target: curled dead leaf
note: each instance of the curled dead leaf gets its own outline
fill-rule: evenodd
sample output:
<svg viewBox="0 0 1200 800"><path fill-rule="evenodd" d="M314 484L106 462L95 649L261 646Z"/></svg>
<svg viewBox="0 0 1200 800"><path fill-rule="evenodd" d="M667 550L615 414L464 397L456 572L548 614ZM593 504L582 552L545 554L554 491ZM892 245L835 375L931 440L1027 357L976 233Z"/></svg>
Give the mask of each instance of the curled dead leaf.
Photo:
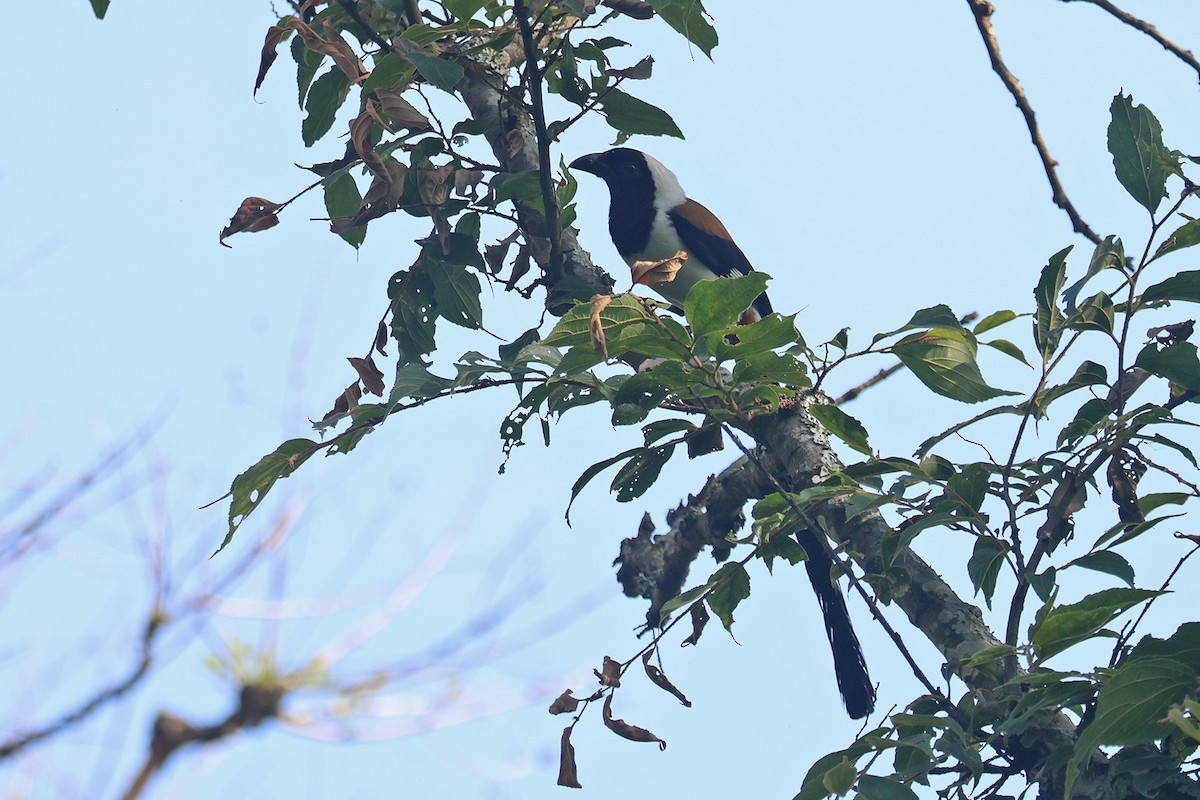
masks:
<svg viewBox="0 0 1200 800"><path fill-rule="evenodd" d="M385 386L383 373L375 364L370 356L366 358L349 357L348 360L359 375L363 387L366 392L382 397Z"/></svg>
<svg viewBox="0 0 1200 800"><path fill-rule="evenodd" d="M418 131L429 130L431 126L429 119L399 94L389 89L376 89L375 94L379 101L381 110L394 127Z"/></svg>
<svg viewBox="0 0 1200 800"><path fill-rule="evenodd" d="M563 692L559 697L555 699L549 708L549 714L573 713L577 708L581 700L573 697L569 689Z"/></svg>
<svg viewBox="0 0 1200 800"><path fill-rule="evenodd" d="M260 197L247 197L243 201L226 227L220 232L219 241L223 246L229 247L224 240L231 235L242 232L256 232L268 229L278 224L279 220L275 213L283 206Z"/></svg>
<svg viewBox="0 0 1200 800"><path fill-rule="evenodd" d="M573 788L583 788L578 779L574 749L569 739L573 728L569 726L563 731L560 743L560 768L557 781L557 785Z"/></svg>
<svg viewBox="0 0 1200 800"><path fill-rule="evenodd" d="M272 25L267 32L260 56L260 63L254 87L254 95L261 86L267 73L277 56L277 47L287 29Z"/></svg>
<svg viewBox="0 0 1200 800"><path fill-rule="evenodd" d="M462 197L467 197L473 200L477 197L476 187L482 180L484 176L483 172L479 170L458 169L455 173L454 177L455 187L455 192Z"/></svg>
<svg viewBox="0 0 1200 800"><path fill-rule="evenodd" d="M684 251L678 251L674 256L660 261L637 261L632 265L631 270L634 284L640 284L648 286L656 286L673 281L676 275L686 262L689 255Z"/></svg>
<svg viewBox="0 0 1200 800"><path fill-rule="evenodd" d="M492 275L498 276L502 270L510 247L520 237L520 230L515 228L513 232L493 245L486 245L484 249L484 259ZM510 278L510 283L505 287L511 291L515 278Z"/></svg>
<svg viewBox="0 0 1200 800"><path fill-rule="evenodd" d="M602 686L611 687L620 687L620 682L621 664L610 657L604 656L602 671L592 670L600 682Z"/></svg>
<svg viewBox="0 0 1200 800"><path fill-rule="evenodd" d="M453 166L448 164L439 167L420 171L419 193L422 200L426 205L435 207L443 205L449 198L451 187L449 181L454 171Z"/></svg>
<svg viewBox="0 0 1200 800"><path fill-rule="evenodd" d="M661 750L665 750L666 742L648 730L628 723L623 720L614 718L611 711L613 695L611 693L606 697L603 707L603 718L605 726L618 735L629 740L640 742L657 742Z"/></svg>
<svg viewBox="0 0 1200 800"><path fill-rule="evenodd" d="M653 57L648 55L632 67L621 69L607 69L603 71L605 75L613 77L620 77L632 80L643 80L651 78L654 61Z"/></svg>
<svg viewBox="0 0 1200 800"><path fill-rule="evenodd" d="M350 141L355 151L374 176L383 177L385 181L390 181L383 159L375 152L370 138L377 120L373 114L371 104L367 102L367 107L356 117L349 122Z"/></svg>
<svg viewBox="0 0 1200 800"><path fill-rule="evenodd" d="M650 663L650 659L655 651L649 650L643 654L642 659L645 671L650 680L657 686L673 695L685 706L690 708L692 704L680 690L674 686L661 670L656 666Z"/></svg>
<svg viewBox="0 0 1200 800"><path fill-rule="evenodd" d="M328 39L324 38L299 18L293 17L288 20L288 26L300 35L308 49L331 57L337 66L349 79L353 83L360 83L369 73L347 42L335 33ZM322 29L328 36L328 28Z"/></svg>
<svg viewBox="0 0 1200 800"><path fill-rule="evenodd" d="M703 602L697 602L692 605L690 613L692 625L692 631L690 635L682 641L681 646L696 645L704 629L710 618L710 616Z"/></svg>
<svg viewBox="0 0 1200 800"><path fill-rule="evenodd" d="M385 158L384 163L385 174L377 174L363 197L359 210L353 217L346 219L338 219L331 221L331 230L335 233L343 233L396 210L404 190L404 182L408 169L406 165L391 158Z"/></svg>
<svg viewBox="0 0 1200 800"><path fill-rule="evenodd" d="M1119 519L1125 523L1141 523L1145 519L1140 508L1136 491L1138 483L1148 468L1146 464L1129 450L1122 450L1113 455L1107 467L1107 479L1110 486L1112 499L1118 510Z"/></svg>
<svg viewBox="0 0 1200 800"><path fill-rule="evenodd" d="M390 337L390 331L386 321L381 319L378 325L376 335L373 344L373 348L382 355L387 356L385 349Z"/></svg>
<svg viewBox="0 0 1200 800"><path fill-rule="evenodd" d="M323 422L337 415L346 413L352 408L358 405L358 401L361 397L362 392L358 381L355 382L345 389L335 402L333 408L322 417Z"/></svg>
<svg viewBox="0 0 1200 800"><path fill-rule="evenodd" d="M600 314L612 302L612 296L596 294L592 297L590 303L589 334L593 347L603 360L608 360L608 354L605 335Z"/></svg>

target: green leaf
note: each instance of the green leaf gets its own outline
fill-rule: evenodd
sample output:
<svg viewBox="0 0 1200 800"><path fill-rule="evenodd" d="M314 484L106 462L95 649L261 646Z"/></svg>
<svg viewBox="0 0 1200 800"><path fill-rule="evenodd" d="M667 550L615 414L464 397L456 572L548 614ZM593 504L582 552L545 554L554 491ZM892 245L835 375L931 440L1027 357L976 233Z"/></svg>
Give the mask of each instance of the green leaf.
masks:
<svg viewBox="0 0 1200 800"><path fill-rule="evenodd" d="M492 193L491 200L496 204L511 200L528 205L543 214L545 207L541 191L540 174L536 169L514 173L500 173L493 177L489 185Z"/></svg>
<svg viewBox="0 0 1200 800"><path fill-rule="evenodd" d="M600 105L609 125L618 130L629 134L660 135L667 135L683 139L683 134L670 116L660 108L632 96L618 89L612 89L604 98Z"/></svg>
<svg viewBox="0 0 1200 800"><path fill-rule="evenodd" d="M1084 285L1097 274L1107 269L1123 269L1126 263L1126 257L1121 239L1110 235L1095 246L1086 275L1063 292L1063 298L1069 312L1074 310L1076 298Z"/></svg>
<svg viewBox="0 0 1200 800"><path fill-rule="evenodd" d="M459 63L417 50L402 53L403 58L413 65L420 73L423 78L431 84L444 91L453 94L456 86L465 74L464 69Z"/></svg>
<svg viewBox="0 0 1200 800"><path fill-rule="evenodd" d="M844 763L849 763L853 770L853 763L866 754L875 751L879 736L883 735L885 729L877 728L860 737L848 748L830 753L817 760L806 774L800 791L793 800L824 800L831 792L826 786L824 779L829 772Z"/></svg>
<svg viewBox="0 0 1200 800"><path fill-rule="evenodd" d="M1009 549L1008 543L990 536L981 536L976 539L975 547L967 565L968 574L977 593L982 591L987 605L991 609L991 600L994 593L999 573Z"/></svg>
<svg viewBox="0 0 1200 800"><path fill-rule="evenodd" d="M457 325L470 329L478 329L482 327L482 309L480 297L482 289L479 279L473 272L462 266L429 259L428 265L438 312L440 316Z"/></svg>
<svg viewBox="0 0 1200 800"><path fill-rule="evenodd" d="M1067 321L1067 327L1074 330L1097 330L1111 334L1114 326L1114 305L1110 295L1102 292L1088 298Z"/></svg>
<svg viewBox="0 0 1200 800"><path fill-rule="evenodd" d="M1010 341L1002 339L995 339L997 340L978 342L985 346L993 348L1026 365L1032 367L1026 359L1023 353L1019 347Z"/></svg>
<svg viewBox="0 0 1200 800"><path fill-rule="evenodd" d="M310 50L305 46L302 38L297 36L292 39L290 50L297 67L298 105L303 110L309 88L317 71L324 60L324 55L318 52Z"/></svg>
<svg viewBox="0 0 1200 800"><path fill-rule="evenodd" d="M676 609L689 605L701 595L710 587L710 583L706 583L700 586L694 587L671 599L664 603L660 609L660 617L664 619Z"/></svg>
<svg viewBox="0 0 1200 800"><path fill-rule="evenodd" d="M1183 271L1169 277L1163 281L1147 288L1142 296L1142 303L1151 303L1160 301L1179 300L1200 303L1200 269L1190 271Z"/></svg>
<svg viewBox="0 0 1200 800"><path fill-rule="evenodd" d="M389 396L389 404L394 404L406 398L417 400L433 397L448 389L454 384L452 380L438 376L432 373L422 364L418 362L412 362L398 366L394 384Z"/></svg>
<svg viewBox="0 0 1200 800"><path fill-rule="evenodd" d="M1144 105L1133 106L1132 97L1119 92L1110 106L1111 120L1108 130L1108 148L1112 156L1117 178L1131 196L1153 215L1166 193L1167 175L1181 171L1178 156L1167 150L1162 140L1160 123Z"/></svg>
<svg viewBox="0 0 1200 800"><path fill-rule="evenodd" d="M973 328L973 333L977 336L982 333L1004 324L1017 318L1017 314L1010 310L1000 310L989 315L979 322Z"/></svg>
<svg viewBox="0 0 1200 800"><path fill-rule="evenodd" d="M487 0L443 0L444 7L457 19L464 21L471 19L480 10L487 4Z"/></svg>
<svg viewBox="0 0 1200 800"><path fill-rule="evenodd" d="M972 336L964 331L943 328L930 330L910 335L889 348L919 380L934 392L959 401L972 403L1015 393L993 388L985 383L976 361L976 346Z"/></svg>
<svg viewBox="0 0 1200 800"><path fill-rule="evenodd" d="M229 494L232 498L229 513L229 530L214 555L222 551L231 541L240 524L258 507L277 480L288 477L305 461L321 448L321 444L308 439L297 438L283 442L275 451L265 456L250 468L236 477L232 483Z"/></svg>
<svg viewBox="0 0 1200 800"><path fill-rule="evenodd" d="M91 0L91 5L94 13L97 19L103 19L110 4L110 0Z"/></svg>
<svg viewBox="0 0 1200 800"><path fill-rule="evenodd" d="M719 43L718 34L705 17L705 10L700 0L649 0L656 12L674 29L703 51L711 60L711 52Z"/></svg>
<svg viewBox="0 0 1200 800"><path fill-rule="evenodd" d="M617 502L629 502L644 494L657 479L663 467L670 458L675 448L674 443L648 448L639 448L637 453L619 470L610 485L610 490L616 493Z"/></svg>
<svg viewBox="0 0 1200 800"><path fill-rule="evenodd" d="M311 147L329 131L334 123L337 112L347 97L350 89L349 78L339 69L333 68L320 76L312 85L306 100L305 107L308 113L302 123L302 139L306 147Z"/></svg>
<svg viewBox="0 0 1200 800"><path fill-rule="evenodd" d="M411 63L396 53L389 53L376 57L373 69L362 85L362 91L369 92L382 88L398 92L406 88L413 78L416 69Z"/></svg>
<svg viewBox="0 0 1200 800"><path fill-rule="evenodd" d="M324 198L327 211L332 221L353 217L358 211L361 205L361 195L354 179L349 173L343 173L339 178L325 185ZM363 242L366 234L366 225L361 225L340 234L341 238L357 250Z"/></svg>
<svg viewBox="0 0 1200 800"><path fill-rule="evenodd" d="M391 276L387 293L392 301L391 333L399 351L399 361L401 365L420 360L421 356L432 352L436 347L436 310L435 289L429 277L427 264L424 259L409 270L402 270Z"/></svg>
<svg viewBox="0 0 1200 800"><path fill-rule="evenodd" d="M1193 246L1200 243L1200 219L1192 219L1179 228L1160 245L1154 256L1156 258L1171 252Z"/></svg>
<svg viewBox="0 0 1200 800"><path fill-rule="evenodd" d="M1171 346L1160 349L1152 341L1144 347L1136 359L1136 365L1187 389L1200 390L1200 360L1197 356L1197 346L1189 342L1179 342Z"/></svg>
<svg viewBox="0 0 1200 800"><path fill-rule="evenodd" d="M571 505L585 486L602 471L621 461L626 460L643 451L644 448L633 448L596 463L587 468L574 483L571 489L570 499L564 515L569 525L570 519L569 515Z"/></svg>
<svg viewBox="0 0 1200 800"><path fill-rule="evenodd" d="M1146 657L1167 657L1180 661L1200 673L1200 622L1185 622L1166 640L1149 635L1143 637L1128 655L1124 663L1128 663L1135 659Z"/></svg>
<svg viewBox="0 0 1200 800"><path fill-rule="evenodd" d="M815 418L831 433L835 435L853 449L869 456L873 454L868 442L868 435L867 431L860 421L842 411L835 406L817 404L809 407L808 411Z"/></svg>
<svg viewBox="0 0 1200 800"><path fill-rule="evenodd" d="M590 309L588 303L580 303L565 314L542 342L546 346L567 347L579 345L590 345L589 327L590 317ZM600 318L607 337L612 330L626 326L653 322L653 318L639 299L632 295L615 295L612 300L600 313Z"/></svg>
<svg viewBox="0 0 1200 800"><path fill-rule="evenodd" d="M1039 281L1034 293L1037 307L1034 320L1034 336L1036 345L1044 360L1048 360L1056 349L1059 341L1064 320L1064 316L1057 303L1057 298L1065 282L1066 258L1074 246L1069 246L1052 256L1042 271Z"/></svg>
<svg viewBox="0 0 1200 800"><path fill-rule="evenodd" d="M773 314L749 325L733 325L725 329L710 334L705 341L706 350L720 363L731 358L740 358L795 343L800 337L794 323L794 315L785 317L777 314Z"/></svg>
<svg viewBox="0 0 1200 800"><path fill-rule="evenodd" d="M719 278L697 282L690 290L685 302L685 316L690 324L696 339L701 339L716 331L728 328L736 323L740 317L763 292L769 276L761 272L753 272L745 276L734 278Z"/></svg>
<svg viewBox="0 0 1200 800"><path fill-rule="evenodd" d="M1100 572L1118 577L1131 587L1134 585L1135 575L1133 568L1125 558L1112 550L1104 550L1090 553L1075 559L1062 566L1063 569L1073 566Z"/></svg>
<svg viewBox="0 0 1200 800"><path fill-rule="evenodd" d="M863 775L857 780L857 798L864 800L917 800L918 796L908 785L895 778L887 778L870 775Z"/></svg>
<svg viewBox="0 0 1200 800"><path fill-rule="evenodd" d="M733 373L734 383L759 383L778 384L787 386L806 387L810 384L805 365L790 353L779 353L768 351L748 356L736 362Z"/></svg>
<svg viewBox="0 0 1200 800"><path fill-rule="evenodd" d="M1135 660L1114 669L1104 683L1098 695L1094 718L1079 733L1072 759L1068 766L1066 795L1070 797L1070 788L1081 767L1100 745L1128 745L1146 744L1162 738L1169 729L1162 721L1169 707L1180 702L1197 683L1197 672L1184 663L1166 657L1148 657Z"/></svg>
<svg viewBox="0 0 1200 800"><path fill-rule="evenodd" d="M1037 654L1038 662L1043 661L1072 646L1093 636L1112 620L1132 607L1163 593L1147 590L1114 588L1104 590L1088 596L1077 603L1052 608L1040 621L1034 623L1031 639Z"/></svg>
<svg viewBox="0 0 1200 800"><path fill-rule="evenodd" d="M726 563L710 579L708 583L714 587L706 598L710 608L721 620L726 630L730 631L734 621L733 612L739 603L750 595L750 581L748 573L740 563Z"/></svg>

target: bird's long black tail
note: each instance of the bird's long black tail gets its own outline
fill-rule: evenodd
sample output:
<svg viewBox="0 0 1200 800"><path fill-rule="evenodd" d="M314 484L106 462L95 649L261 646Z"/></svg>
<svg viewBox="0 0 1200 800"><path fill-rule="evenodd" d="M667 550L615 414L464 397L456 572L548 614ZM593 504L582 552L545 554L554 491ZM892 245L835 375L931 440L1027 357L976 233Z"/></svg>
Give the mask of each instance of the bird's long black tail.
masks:
<svg viewBox="0 0 1200 800"><path fill-rule="evenodd" d="M844 597L831 574L834 563L825 543L818 534L809 529L802 529L794 535L809 556L805 564L809 578L822 610L826 631L832 650L836 680L848 715L856 719L864 717L873 712L876 695L858 639L853 629Z"/></svg>

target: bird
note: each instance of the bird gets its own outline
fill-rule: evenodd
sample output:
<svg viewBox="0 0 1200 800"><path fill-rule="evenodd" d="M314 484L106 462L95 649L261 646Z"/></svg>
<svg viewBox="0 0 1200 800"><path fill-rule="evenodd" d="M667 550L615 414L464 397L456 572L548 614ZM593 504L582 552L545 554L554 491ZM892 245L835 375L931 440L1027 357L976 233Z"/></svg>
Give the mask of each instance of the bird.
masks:
<svg viewBox="0 0 1200 800"><path fill-rule="evenodd" d="M687 197L675 174L650 155L634 149L621 147L576 158L568 168L590 173L604 180L610 192L609 233L619 253L631 267L636 261L658 261L675 255L681 249L689 257L673 281L652 287L672 304L676 312L683 308L688 292L699 281L712 278L744 276L754 269L722 223L706 207ZM794 537L807 553L806 571L821 608L827 637L832 651L835 677L847 714L856 719L868 716L874 709L876 693L843 596L832 574L834 562L822 533L806 527L794 532ZM742 321L752 322L772 313L772 306L765 292L756 299Z"/></svg>
<svg viewBox="0 0 1200 800"><path fill-rule="evenodd" d="M720 277L739 277L754 271L749 260L717 217L703 205L687 197L675 174L653 157L636 149L620 147L603 152L584 155L571 162L569 169L590 173L606 181L610 194L609 233L620 255L631 266L638 261L661 261L683 251L689 256L673 281L652 286L656 291L671 303L676 313L682 313L688 292L698 281ZM772 305L764 292L754 302L742 322L754 322L772 313Z"/></svg>

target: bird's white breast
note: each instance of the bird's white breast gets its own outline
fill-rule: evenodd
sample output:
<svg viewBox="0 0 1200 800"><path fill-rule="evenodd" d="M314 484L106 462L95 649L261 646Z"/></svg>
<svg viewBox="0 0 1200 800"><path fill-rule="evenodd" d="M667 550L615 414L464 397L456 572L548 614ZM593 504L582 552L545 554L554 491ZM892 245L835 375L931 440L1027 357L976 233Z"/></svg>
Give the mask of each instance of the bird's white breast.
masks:
<svg viewBox="0 0 1200 800"><path fill-rule="evenodd" d="M631 267L635 261L658 261L672 257L680 250L687 251L664 210L657 210L651 229L647 246L641 251L625 258ZM674 305L682 309L688 293L697 281L718 277L711 269L691 253L684 269L677 273L674 281L650 287ZM670 208L684 201L681 199Z"/></svg>

